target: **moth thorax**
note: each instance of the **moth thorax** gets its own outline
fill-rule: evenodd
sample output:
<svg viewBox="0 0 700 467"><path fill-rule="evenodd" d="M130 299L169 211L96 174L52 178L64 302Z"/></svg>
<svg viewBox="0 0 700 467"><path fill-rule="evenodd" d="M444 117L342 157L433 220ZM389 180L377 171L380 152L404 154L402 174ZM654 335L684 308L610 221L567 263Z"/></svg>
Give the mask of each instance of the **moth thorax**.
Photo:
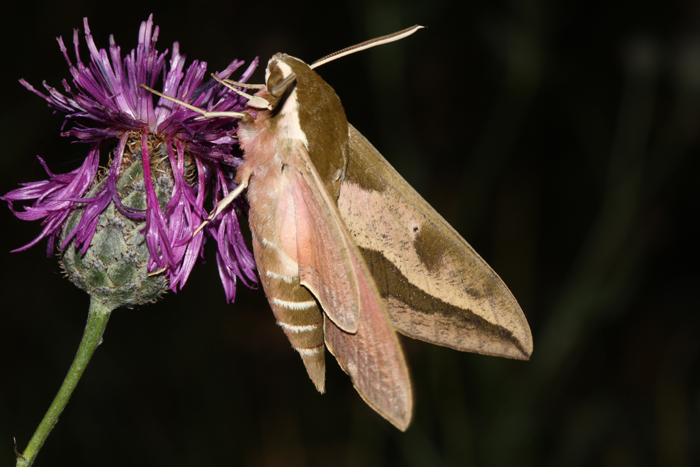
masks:
<svg viewBox="0 0 700 467"><path fill-rule="evenodd" d="M348 147L348 124L342 103L332 87L305 63L291 56L283 56L281 60L297 75L297 82L294 92L296 110L301 131L306 136L309 158L332 196L338 196L339 184L338 175L344 172L347 165Z"/></svg>

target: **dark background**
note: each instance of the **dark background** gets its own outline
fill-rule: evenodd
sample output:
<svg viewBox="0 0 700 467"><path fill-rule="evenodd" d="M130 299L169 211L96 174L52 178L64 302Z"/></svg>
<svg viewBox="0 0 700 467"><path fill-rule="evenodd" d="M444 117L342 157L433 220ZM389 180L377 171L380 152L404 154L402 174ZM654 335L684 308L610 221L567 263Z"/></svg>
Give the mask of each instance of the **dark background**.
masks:
<svg viewBox="0 0 700 467"><path fill-rule="evenodd" d="M139 24L152 12L161 28L160 51L178 40L189 59L208 60L211 71L223 69L232 58L252 59L282 50L310 62L337 49L417 23L429 26L409 39L324 66L319 72L338 91L350 120L497 270L518 298L532 326L535 349L530 363L466 354L403 339L415 385L416 407L412 426L401 434L364 404L343 372L330 360L326 395L317 395L299 359L274 321L262 291L240 288L236 304L226 305L210 247L206 264L197 267L185 289L149 306L115 311L101 345L58 425L38 457L37 466L188 466L211 465L290 466L688 466L700 464L700 348L698 186L700 139L700 6L691 1L449 1L245 2L200 0L196 2L25 2L4 10L2 21L1 193L45 176L34 156L41 154L56 173L75 169L88 148L58 136L62 120L16 82L21 76L38 87L44 79L57 88L69 74L54 38L61 35L68 41L87 15L98 47L106 47L111 32L125 53L136 45ZM63 278L55 258L46 258L44 244L24 253L9 253L40 233L40 224L22 222L2 208L0 251L0 466L14 466L13 436L23 450L54 396L78 346L87 314L88 297Z"/></svg>

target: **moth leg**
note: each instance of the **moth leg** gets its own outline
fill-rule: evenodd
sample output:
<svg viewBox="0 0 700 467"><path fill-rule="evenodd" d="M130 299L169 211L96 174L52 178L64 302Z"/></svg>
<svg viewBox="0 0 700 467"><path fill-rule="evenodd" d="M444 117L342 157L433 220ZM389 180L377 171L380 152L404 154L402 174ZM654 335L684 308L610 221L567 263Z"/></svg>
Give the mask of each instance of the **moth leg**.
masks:
<svg viewBox="0 0 700 467"><path fill-rule="evenodd" d="M269 101L259 96L251 95L243 91L236 88L235 86L248 87L259 89L265 86L263 85L249 85L231 80L224 80L212 73L211 76L215 80L244 98L248 99L247 106L257 109L261 109L272 110L272 107Z"/></svg>
<svg viewBox="0 0 700 467"><path fill-rule="evenodd" d="M250 175L250 173L244 173L243 179L242 179L240 184L217 204L216 208L197 228L192 235L193 239L204 227L208 223L221 213L227 206L231 204L240 193L247 188ZM167 266L155 271L153 271L148 273L149 276L157 275L167 270Z"/></svg>
<svg viewBox="0 0 700 467"><path fill-rule="evenodd" d="M238 186L226 196L217 204L216 208L200 225L194 232L192 236L193 237L201 230L205 227L204 226L215 218L227 207L247 188L251 174L250 172L245 172Z"/></svg>
<svg viewBox="0 0 700 467"><path fill-rule="evenodd" d="M265 84L253 84L240 82L230 79L226 79L220 80L217 76L217 81L219 81L236 86L243 88L256 89L261 89L265 87Z"/></svg>

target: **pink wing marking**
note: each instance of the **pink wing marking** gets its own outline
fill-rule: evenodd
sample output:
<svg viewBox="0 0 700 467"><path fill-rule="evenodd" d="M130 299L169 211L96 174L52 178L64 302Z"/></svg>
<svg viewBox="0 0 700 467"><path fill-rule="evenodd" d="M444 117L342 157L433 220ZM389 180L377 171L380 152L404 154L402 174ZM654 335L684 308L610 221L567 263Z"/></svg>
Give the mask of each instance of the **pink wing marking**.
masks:
<svg viewBox="0 0 700 467"><path fill-rule="evenodd" d="M338 212L312 168L308 174L296 172L297 179L292 182L295 200L297 235L297 251L302 284L309 288L319 301L326 315L324 330L326 343L344 370L348 373L361 396L374 409L398 428L404 430L408 427L412 413L412 392L409 374L401 348L382 299L360 254ZM354 318L354 329L349 330L341 324L347 323Z"/></svg>
<svg viewBox="0 0 700 467"><path fill-rule="evenodd" d="M375 410L402 431L406 430L411 420L413 403L411 383L404 356L387 312L375 286L371 280L365 265L354 262L359 284L362 304L357 334L350 334L341 330L330 320L325 320L324 333L326 344L331 352L351 378L355 387L364 400Z"/></svg>
<svg viewBox="0 0 700 467"><path fill-rule="evenodd" d="M312 292L329 318L342 330L352 333L357 331L359 314L361 309L360 292L352 258L359 255L349 234L338 213L337 208L330 201L324 187L317 183L317 178L308 176L292 169L294 173L292 183L296 212L297 248L300 282Z"/></svg>

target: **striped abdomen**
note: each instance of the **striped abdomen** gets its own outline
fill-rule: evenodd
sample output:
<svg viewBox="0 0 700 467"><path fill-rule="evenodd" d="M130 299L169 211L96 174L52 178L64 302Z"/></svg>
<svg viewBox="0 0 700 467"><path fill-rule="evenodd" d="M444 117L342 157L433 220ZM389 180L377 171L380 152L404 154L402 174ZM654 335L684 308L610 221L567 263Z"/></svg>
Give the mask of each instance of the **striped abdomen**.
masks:
<svg viewBox="0 0 700 467"><path fill-rule="evenodd" d="M262 284L278 324L286 334L293 348L300 354L310 377L318 390L323 393L325 389L325 353L323 319L323 314L312 294L300 284L299 269L296 247L296 229L294 203L292 196L285 196L288 192L282 182L277 188L259 191L252 184L249 188L250 216L250 224L253 237L253 249Z"/></svg>

